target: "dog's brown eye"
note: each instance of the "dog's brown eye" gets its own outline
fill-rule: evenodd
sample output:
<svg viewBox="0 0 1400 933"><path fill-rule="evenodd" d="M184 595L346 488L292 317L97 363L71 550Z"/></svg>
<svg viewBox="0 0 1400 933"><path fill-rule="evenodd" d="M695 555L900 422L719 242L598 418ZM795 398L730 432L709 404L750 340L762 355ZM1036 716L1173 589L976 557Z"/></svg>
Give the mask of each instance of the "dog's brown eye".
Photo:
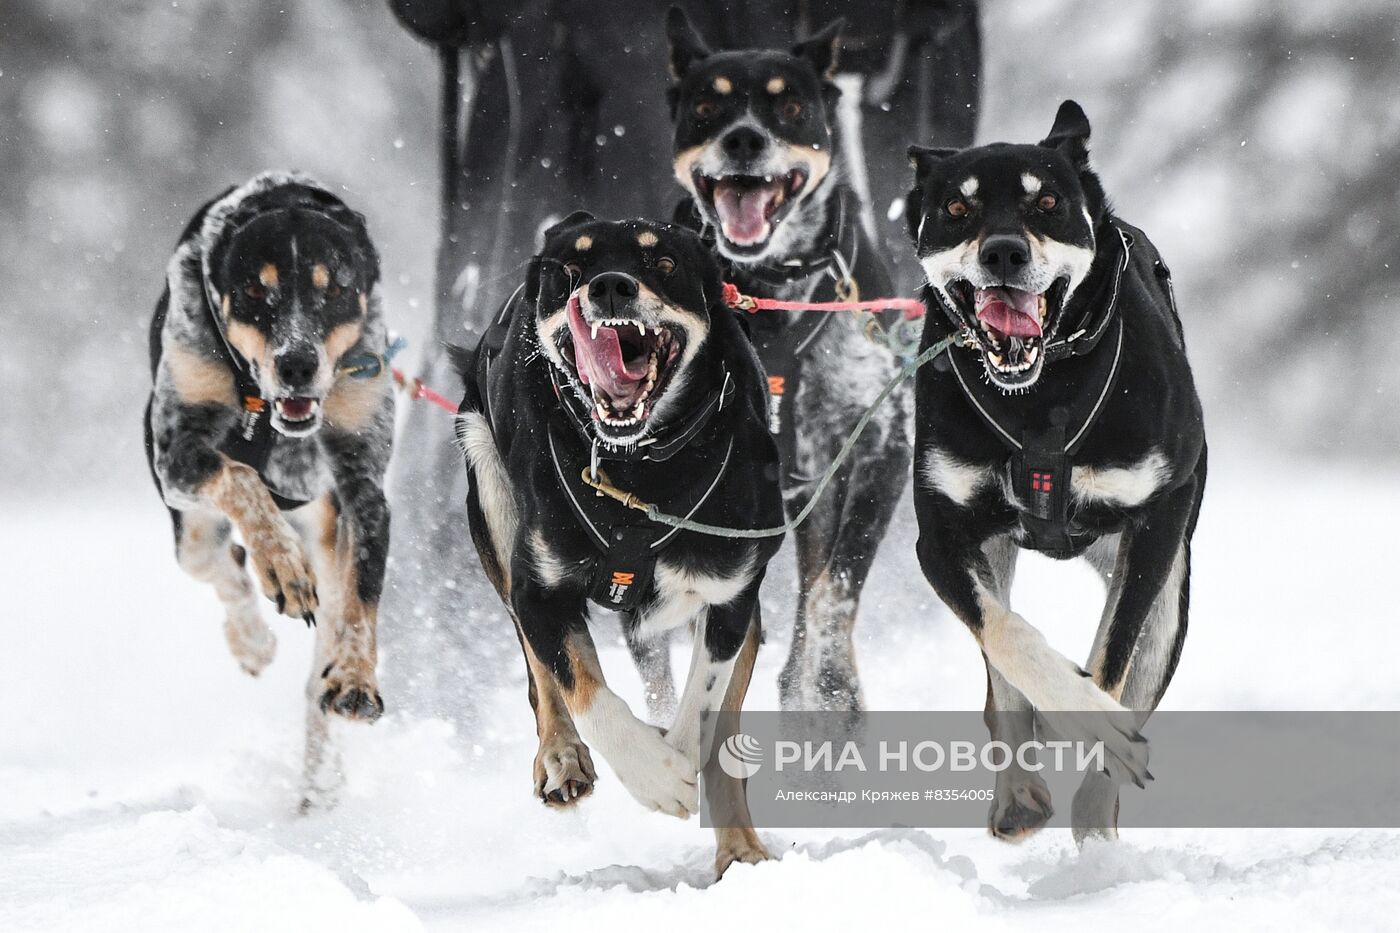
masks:
<svg viewBox="0 0 1400 933"><path fill-rule="evenodd" d="M676 264L674 260L669 257L662 257L656 260L656 266L661 273L668 276L673 272Z"/></svg>
<svg viewBox="0 0 1400 933"><path fill-rule="evenodd" d="M708 118L713 116L718 112L718 107L713 101L703 100L695 104L694 109L695 115L701 118Z"/></svg>
<svg viewBox="0 0 1400 933"><path fill-rule="evenodd" d="M326 294L329 299L335 299L339 297L341 293L341 289L339 285L333 281L328 286Z"/></svg>
<svg viewBox="0 0 1400 933"><path fill-rule="evenodd" d="M262 285L256 283L252 283L245 286L243 290L245 295L250 299L256 301L260 301L264 300L266 296L266 292Z"/></svg>
<svg viewBox="0 0 1400 933"><path fill-rule="evenodd" d="M945 210L948 215L954 218L961 218L967 215L969 209L967 203L958 198L954 198L945 205Z"/></svg>
<svg viewBox="0 0 1400 933"><path fill-rule="evenodd" d="M783 104L782 113L785 119L794 120L798 118L802 112L802 104L796 100L788 100Z"/></svg>
<svg viewBox="0 0 1400 933"><path fill-rule="evenodd" d="M1051 193L1044 193L1038 198L1037 205L1041 211L1049 212L1054 210L1058 205L1058 200L1057 196Z"/></svg>

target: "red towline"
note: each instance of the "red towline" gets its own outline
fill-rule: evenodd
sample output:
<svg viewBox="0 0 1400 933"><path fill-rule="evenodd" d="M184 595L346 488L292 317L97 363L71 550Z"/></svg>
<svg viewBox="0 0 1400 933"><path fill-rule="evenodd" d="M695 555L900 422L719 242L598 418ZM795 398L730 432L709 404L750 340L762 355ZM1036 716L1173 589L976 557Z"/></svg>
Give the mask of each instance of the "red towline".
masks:
<svg viewBox="0 0 1400 933"><path fill-rule="evenodd" d="M914 320L923 316L926 310L922 301L908 298L883 298L861 301L806 302L754 297L742 294L733 283L724 283L723 300L728 307L753 314L763 310L822 311L826 312L845 311L872 311L888 309L900 310L906 320ZM399 368L392 368L394 381L415 400L426 400L452 414L459 413L458 405L425 384L418 378L408 378Z"/></svg>
<svg viewBox="0 0 1400 933"><path fill-rule="evenodd" d="M925 307L922 301L917 299L891 297L860 301L806 302L754 297L742 294L733 283L724 283L724 300L727 306L750 313L767 310L820 311L873 311L887 309L899 309L907 320L913 320L924 316Z"/></svg>
<svg viewBox="0 0 1400 933"><path fill-rule="evenodd" d="M415 377L409 380L399 368L392 368L392 375L395 382L403 389L409 393L409 397L414 400L423 399L428 401L454 415L459 413L458 405L434 390Z"/></svg>

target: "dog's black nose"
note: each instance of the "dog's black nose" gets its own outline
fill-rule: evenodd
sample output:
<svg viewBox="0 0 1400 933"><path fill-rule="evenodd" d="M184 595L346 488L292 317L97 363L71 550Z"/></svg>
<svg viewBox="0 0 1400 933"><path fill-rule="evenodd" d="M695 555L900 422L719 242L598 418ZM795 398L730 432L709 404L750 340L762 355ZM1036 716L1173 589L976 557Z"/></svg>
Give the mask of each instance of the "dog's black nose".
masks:
<svg viewBox="0 0 1400 933"><path fill-rule="evenodd" d="M590 282L588 289L589 298L595 304L609 312L613 312L638 296L639 286L636 279L623 273L607 272L595 276Z"/></svg>
<svg viewBox="0 0 1400 933"><path fill-rule="evenodd" d="M1017 275L1030 260L1030 248L1028 240L1024 236L1018 235L1000 234L989 236L984 240L979 253L980 262L987 270L1004 281Z"/></svg>
<svg viewBox="0 0 1400 933"><path fill-rule="evenodd" d="M726 155L736 159L745 160L759 156L763 152L766 142L765 136L751 127L741 126L733 129L723 137L721 144Z"/></svg>
<svg viewBox="0 0 1400 933"><path fill-rule="evenodd" d="M319 364L318 356L314 348L294 348L277 355L275 362L276 369L279 380L285 388L293 389L308 386L315 378Z"/></svg>

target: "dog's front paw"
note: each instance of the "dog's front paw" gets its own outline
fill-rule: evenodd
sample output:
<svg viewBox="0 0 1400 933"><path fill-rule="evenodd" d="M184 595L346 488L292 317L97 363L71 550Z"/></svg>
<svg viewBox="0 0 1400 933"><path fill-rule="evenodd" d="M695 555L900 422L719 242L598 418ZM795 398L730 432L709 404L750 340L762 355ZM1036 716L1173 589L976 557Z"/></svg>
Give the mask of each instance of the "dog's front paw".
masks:
<svg viewBox="0 0 1400 933"><path fill-rule="evenodd" d="M751 828L732 827L718 830L717 835L717 847L715 864L716 878L722 877L728 868L735 862L754 864L773 858Z"/></svg>
<svg viewBox="0 0 1400 933"><path fill-rule="evenodd" d="M625 788L644 807L684 819L698 811L698 773L686 755L668 743L657 729L637 720L638 728L619 754L608 760Z"/></svg>
<svg viewBox="0 0 1400 933"><path fill-rule="evenodd" d="M320 709L324 713L333 713L349 719L370 723L378 719L384 711L385 705L373 679L339 675L333 668L328 668L319 700Z"/></svg>
<svg viewBox="0 0 1400 933"><path fill-rule="evenodd" d="M596 774L588 747L576 738L572 739L557 738L551 741L542 743L534 761L535 793L547 806L568 807L590 794L596 781Z"/></svg>
<svg viewBox="0 0 1400 933"><path fill-rule="evenodd" d="M318 607L315 575L300 543L289 529L270 529L251 542L249 547L260 584L265 595L277 605L278 611L290 617L303 619L308 625L315 625L315 612Z"/></svg>
<svg viewBox="0 0 1400 933"><path fill-rule="evenodd" d="M1050 791L1040 776L1027 774L1016 782L997 787L995 799L989 812L988 829L995 838L1010 842L1021 842L1042 828L1053 815Z"/></svg>
<svg viewBox="0 0 1400 933"><path fill-rule="evenodd" d="M1055 705L1063 708L1038 708L1037 713L1048 727L1062 738L1083 745L1082 754L1092 759L1097 745L1101 742L1103 771L1117 784L1132 782L1141 788L1153 778L1147 768L1149 751L1148 743L1137 728L1137 715L1123 707L1102 690L1088 676L1076 678L1080 687L1079 696Z"/></svg>

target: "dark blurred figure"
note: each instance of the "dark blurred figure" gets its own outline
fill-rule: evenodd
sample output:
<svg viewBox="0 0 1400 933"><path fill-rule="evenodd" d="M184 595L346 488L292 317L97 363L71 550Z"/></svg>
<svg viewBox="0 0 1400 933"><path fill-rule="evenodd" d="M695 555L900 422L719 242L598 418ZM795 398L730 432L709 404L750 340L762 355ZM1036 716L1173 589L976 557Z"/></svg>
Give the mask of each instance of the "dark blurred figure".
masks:
<svg viewBox="0 0 1400 933"><path fill-rule="evenodd" d="M512 291L548 222L584 206L608 217L670 218L682 191L671 176L671 124L666 98L665 4L642 0L389 0L404 26L441 49L444 78L444 195L437 317L424 365L426 381L451 388L441 349L446 343L471 343ZM852 182L870 205L865 221L885 252L903 294L914 294L919 275L896 209L912 181L905 150L909 144L961 146L972 143L978 115L981 49L976 0L726 0L683 0L695 25L720 48L787 47L839 16L847 18L840 64L843 130L860 141L865 171ZM471 702L466 666L442 664L434 629L471 647L475 659L513 646L485 581L479 581L467 548L462 472L441 412L414 405L395 472L393 583L385 598L387 676L422 699L435 695L453 710ZM471 92L464 122L457 110L458 67L465 60Z"/></svg>

